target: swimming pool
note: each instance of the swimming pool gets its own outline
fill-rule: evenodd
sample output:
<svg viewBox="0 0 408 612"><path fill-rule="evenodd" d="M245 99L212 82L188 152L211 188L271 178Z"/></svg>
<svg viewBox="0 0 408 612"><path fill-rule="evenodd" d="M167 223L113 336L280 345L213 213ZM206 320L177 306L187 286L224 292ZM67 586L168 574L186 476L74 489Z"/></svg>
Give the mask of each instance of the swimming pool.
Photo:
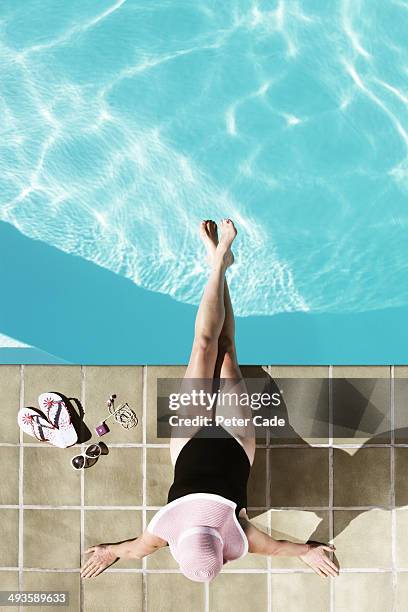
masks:
<svg viewBox="0 0 408 612"><path fill-rule="evenodd" d="M12 277L31 264L34 279L40 270L33 253L44 247L51 268L56 257L61 285L81 261L89 274L88 288L77 285L83 305L77 316L93 327L95 307L83 300L83 292L100 290L112 308L104 313L102 334L117 327L114 317L126 315L114 304L117 279L127 279L129 296L137 288L133 312L151 331L134 333L135 353L117 350L113 359L136 362L145 355L158 363L184 361L191 332L180 324L192 320L208 272L196 229L201 218L232 217L237 225L236 262L229 275L234 306L243 330L257 324L273 331L277 322L289 347L284 354L274 345L258 347L243 339L242 352L246 362L256 362L264 355L294 363L345 360L349 362L404 360L405 331L387 345L387 337L372 347L368 337L386 318L401 329L408 304L407 225L407 105L406 40L408 5L403 1L321 1L140 2L136 0L69 2L27 0L0 5L1 171L0 176L2 243L13 260L2 273L3 287L14 286ZM66 302L59 303L54 286L43 286L44 277L25 294L22 279L14 287L29 303L3 311L0 332L67 360L81 362L91 358L79 335L68 351L79 322L62 318ZM169 314L180 323L179 335L164 349L158 334L151 353L146 344L153 334L169 325ZM338 350L337 316L354 322L346 333L344 351ZM160 294L156 322L146 322L143 309ZM91 353L93 361L110 361L108 348ZM132 334L130 310L123 335ZM33 300L48 301L44 313ZM51 310L55 329L49 326Z"/></svg>

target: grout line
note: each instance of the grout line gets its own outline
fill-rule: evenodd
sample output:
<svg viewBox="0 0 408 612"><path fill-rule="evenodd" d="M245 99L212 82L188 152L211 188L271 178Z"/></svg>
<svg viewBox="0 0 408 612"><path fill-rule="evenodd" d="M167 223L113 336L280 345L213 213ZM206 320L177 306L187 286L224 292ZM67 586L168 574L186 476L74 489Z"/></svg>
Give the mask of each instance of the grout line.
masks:
<svg viewBox="0 0 408 612"><path fill-rule="evenodd" d="M334 514L333 510L334 498L334 462L333 439L334 414L333 395L333 366L330 365L328 375L328 387L329 393L328 397L329 427L329 443L328 460L329 509L328 515L329 519L329 542L333 544L334 538ZM330 577L329 581L330 591L330 612L334 612L335 608L335 590L334 578ZM333 555L331 552L330 557L333 561Z"/></svg>
<svg viewBox="0 0 408 612"><path fill-rule="evenodd" d="M93 510L91 511L98 510L102 511L107 510L127 510L129 511L134 510L143 511L144 507L147 510L159 510L162 506L152 507L144 506L140 505L130 506L96 506L88 505L63 506L29 505L25 505L24 508L27 509L54 510L81 510L82 507L85 511ZM8 506L0 506L1 509Z"/></svg>
<svg viewBox="0 0 408 612"><path fill-rule="evenodd" d="M303 506L278 506L271 508L248 508L248 511L253 510L257 511L260 510L269 510L273 512L278 512L284 510L288 510L309 511L313 512L320 511L329 511L331 507L327 506L309 506L311 507ZM365 511L377 509L386 510L391 511L391 506L378 505L366 506L334 506L333 504L332 509L338 511L346 511L350 510L361 511ZM404 507L408 509L408 505Z"/></svg>
<svg viewBox="0 0 408 612"><path fill-rule="evenodd" d="M278 512L286 510L299 511L308 511L312 512L321 511L328 511L332 508L328 506L318 506L310 507L306 506L264 507L252 507L248 506L248 512ZM98 511L111 510L144 511L155 511L159 510L164 506L90 506L84 505L83 508L85 511L94 510ZM336 511L361 511L378 510L392 511L392 506L371 505L373 506L333 506L332 509ZM21 506L25 510L81 510L81 505L64 506L42 505L34 505L26 504ZM0 505L0 509L19 509L21 505L5 505ZM402 509L408 509L408 504L400 507Z"/></svg>
<svg viewBox="0 0 408 612"><path fill-rule="evenodd" d="M148 447L159 448L168 448L171 446L168 444L163 444L147 443L145 446L141 443L114 443L106 442L109 444L109 448L143 448L144 446ZM27 443L22 443L22 446L27 447L42 448L46 449L51 448L56 448L52 445L39 442L35 443L29 443L25 442ZM1 442L0 447L20 447L20 443L7 443ZM79 443L70 446L69 448L76 448L81 449L83 445Z"/></svg>
<svg viewBox="0 0 408 612"><path fill-rule="evenodd" d="M340 573L391 573L393 568L345 568L341 569ZM301 568L281 569L276 568L271 570L271 574L282 574L303 573L315 575L314 570L305 569ZM269 571L266 569L259 569L238 569L222 570L222 573L228 573L232 574L241 573L266 573ZM400 571L408 572L408 568ZM167 570L163 570L164 573Z"/></svg>
<svg viewBox="0 0 408 612"><path fill-rule="evenodd" d="M272 503L271 494L271 470L270 461L271 457L270 453L271 447L271 441L270 430L268 427L266 434L266 449L265 453L266 459L266 491L265 502L268 509L270 508ZM271 611L271 603L269 599L269 583L268 585L268 610ZM271 530L271 525L270 512L268 512L268 526ZM271 366L266 366L268 375L272 377L271 374ZM270 565L270 560L268 556L268 568ZM258 445L255 446L258 448Z"/></svg>
<svg viewBox="0 0 408 612"><path fill-rule="evenodd" d="M24 457L23 436L23 432L20 427L19 436L19 474L18 478L19 494L19 529L18 552L19 584L19 589L21 592L24 588L24 575L23 571L24 565L24 471ZM20 377L19 400L19 409L24 408L24 365L20 364ZM23 612L23 607L19 605L19 611Z"/></svg>
<svg viewBox="0 0 408 612"><path fill-rule="evenodd" d="M265 453L265 459L266 463L265 468L265 482L266 486L265 497L266 506L267 508L271 507L272 502L271 495L271 480L270 457L270 449L271 448L267 447Z"/></svg>
<svg viewBox="0 0 408 612"><path fill-rule="evenodd" d="M146 423L147 419L147 366L143 366L142 375L142 457L142 526L143 532L146 530L147 524L146 505L147 501L147 447L146 443L147 435L147 427ZM142 588L143 600L142 605L143 612L147 612L147 562L146 557L143 557L142 562Z"/></svg>
<svg viewBox="0 0 408 612"><path fill-rule="evenodd" d="M331 448L348 449L350 448L361 449L362 447L367 448L390 448L392 443L367 443L368 438L363 440L361 443L336 443L333 438L332 444L328 443L311 444L277 444L270 446L271 450L286 448ZM396 444L395 446L408 447L408 444ZM265 448L262 446L258 446L257 444L257 448Z"/></svg>
<svg viewBox="0 0 408 612"><path fill-rule="evenodd" d="M223 569L221 573L238 574L258 573L267 574L281 574L304 573L314 574L313 570L300 568L282 569L276 568L271 570L258 568L259 569ZM387 568L341 568L340 573L393 573L393 567ZM80 568L36 568L26 567L23 572L65 573L79 573ZM109 568L103 573L143 573L143 568ZM150 574L165 573L173 573L180 574L181 572L176 569L145 569L146 573ZM18 573L20 567L16 566L1 566L0 572L14 572ZM396 574L408 573L408 567L395 567Z"/></svg>
<svg viewBox="0 0 408 612"><path fill-rule="evenodd" d="M83 505L85 506L77 505L63 505L59 506L51 505L39 505L25 504L21 506L23 509L38 510L79 510L83 507L84 510L130 510L143 510L143 506L101 506ZM18 505L0 505L0 509L19 509L20 506ZM151 510L158 510L162 507L160 506L156 507L146 507L146 509Z"/></svg>
<svg viewBox="0 0 408 612"><path fill-rule="evenodd" d="M270 461L271 457L270 453L271 441L270 430L268 427L266 434L266 479L265 477L266 485L266 496L265 501L268 509L270 508L272 503L271 494L271 476ZM267 577L267 611L272 612L273 608L272 591L272 577L270 572L272 568L271 558L268 554L267 559L267 568L268 572ZM271 534L272 527L271 512L267 510L267 525L268 533ZM267 366L267 371L270 377L271 375L271 366Z"/></svg>
<svg viewBox="0 0 408 612"><path fill-rule="evenodd" d="M210 602L209 591L210 587L208 582L204 583L204 612L210 612Z"/></svg>
<svg viewBox="0 0 408 612"><path fill-rule="evenodd" d="M82 561L85 548L84 544L85 540L85 513L84 509L85 489L84 468L80 472L80 563L82 567ZM86 380L86 367L81 365L81 404L83 409L85 410L86 404L86 388L85 384ZM84 612L84 583L82 578L80 576L80 611ZM81 453L83 453L85 449L85 445L82 441L81 446Z"/></svg>
<svg viewBox="0 0 408 612"><path fill-rule="evenodd" d="M396 548L397 528L396 524L395 489L395 450L394 446L395 442L395 389L394 366L390 366L390 400L391 408L390 412L391 416L391 440L390 463L391 495L391 546L392 572L392 584L393 588L392 605L392 611L396 612L397 600L397 578L396 569L397 561Z"/></svg>
<svg viewBox="0 0 408 612"><path fill-rule="evenodd" d="M311 443L297 444L272 444L269 446L266 444L257 444L256 449L268 449L272 450L294 448L304 449L311 448L330 448L330 443ZM368 443L365 438L361 443L332 443L333 448L355 449L368 448L391 448L391 443ZM170 444L145 443L147 444L137 443L109 443L109 448L170 448ZM19 443L10 443L0 442L0 447L30 447L47 449L56 447L50 444L32 443L25 442ZM395 448L408 448L408 443L397 443L393 444ZM70 448L82 448L81 444L70 445Z"/></svg>
<svg viewBox="0 0 408 612"><path fill-rule="evenodd" d="M273 591L272 576L271 572L272 568L272 560L270 554L267 557L267 567L268 571L267 582L267 594L268 608L268 612L273 612ZM269 510L268 514L268 518L267 523L269 536L272 532L272 514Z"/></svg>

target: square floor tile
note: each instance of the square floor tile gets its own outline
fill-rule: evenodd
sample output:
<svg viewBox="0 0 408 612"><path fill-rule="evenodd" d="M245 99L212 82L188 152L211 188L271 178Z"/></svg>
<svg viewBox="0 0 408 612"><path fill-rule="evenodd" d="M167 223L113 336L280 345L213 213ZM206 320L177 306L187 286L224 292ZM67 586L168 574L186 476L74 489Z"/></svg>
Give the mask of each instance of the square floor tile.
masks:
<svg viewBox="0 0 408 612"><path fill-rule="evenodd" d="M240 364L240 369L243 377L252 378L257 378L270 377L269 366L253 365L244 365Z"/></svg>
<svg viewBox="0 0 408 612"><path fill-rule="evenodd" d="M51 365L28 365L24 367L24 406L39 409L38 402L38 396L42 393L49 391L61 394L70 399L76 399L80 402L81 394L81 370L80 366ZM24 433L24 442L37 443L36 439ZM76 402L72 402L74 406Z"/></svg>
<svg viewBox="0 0 408 612"><path fill-rule="evenodd" d="M1 590L8 591L19 591L19 576L18 572L10 571L0 571L0 580ZM19 609L18 606L2 606L1 608L2 612L14 612Z"/></svg>
<svg viewBox="0 0 408 612"><path fill-rule="evenodd" d="M407 608L408 596L408 573L398 573L397 576L396 599L396 608L395 612L406 612Z"/></svg>
<svg viewBox="0 0 408 612"><path fill-rule="evenodd" d="M115 407L119 407L122 403L127 402L129 406L137 415L139 422L137 426L129 429L122 428L112 417L107 421L110 431L103 439L110 443L140 443L142 439L143 394L142 389L143 367L139 366L86 366L85 371L85 421L90 430L94 432L95 425L99 423L109 415L106 403L111 394L116 394Z"/></svg>
<svg viewBox="0 0 408 612"><path fill-rule="evenodd" d="M84 609L87 612L120 612L141 611L143 608L143 599L142 574L132 573L105 572L101 574L94 579L83 579L84 597Z"/></svg>
<svg viewBox="0 0 408 612"><path fill-rule="evenodd" d="M146 556L146 565L148 569L178 569L178 564L172 555L168 546L156 550L153 554ZM147 511L146 516L146 524L148 525L157 511Z"/></svg>
<svg viewBox="0 0 408 612"><path fill-rule="evenodd" d="M19 447L0 447L0 462L2 474L2 480L0 488L0 505L14 505L19 503Z"/></svg>
<svg viewBox="0 0 408 612"><path fill-rule="evenodd" d="M18 567L19 534L19 511L16 509L10 509L0 508L0 540L1 544L0 549L0 566L5 567ZM1 580L2 572L0 572L0 582Z"/></svg>
<svg viewBox="0 0 408 612"><path fill-rule="evenodd" d="M267 569L267 556L249 553L241 558L227 563L224 567L228 570L243 569ZM266 511L251 518L251 523L256 527L265 533L269 533L268 525L269 523L269 512Z"/></svg>
<svg viewBox="0 0 408 612"><path fill-rule="evenodd" d="M394 366L394 377L395 379L399 378L404 379L408 379L408 366L406 365L404 366Z"/></svg>
<svg viewBox="0 0 408 612"><path fill-rule="evenodd" d="M380 573L343 573L334 579L334 599L335 603L334 612L391 612L392 608L392 577L391 573Z"/></svg>
<svg viewBox="0 0 408 612"><path fill-rule="evenodd" d="M335 378L332 382L333 414L333 435L335 444L390 443L391 418L390 389L391 382L389 377L367 378Z"/></svg>
<svg viewBox="0 0 408 612"><path fill-rule="evenodd" d="M205 608L205 592L203 583L194 582L188 579L181 574L147 574L147 612L172 612L176 611L183 612L204 612Z"/></svg>
<svg viewBox="0 0 408 612"><path fill-rule="evenodd" d="M65 591L69 593L69 605L64 607L56 606L45 606L27 607L26 610L34 609L37 612L48 612L51 610L64 610L64 612L77 612L80 608L80 580L79 573L47 572L24 572L24 590L41 591L52 591L61 592Z"/></svg>
<svg viewBox="0 0 408 612"><path fill-rule="evenodd" d="M252 412L252 417L271 418L275 416L277 419L286 417L286 412L283 406L272 404L268 405L273 394L279 394L279 389L276 383L269 374L267 366L242 366L241 364L240 369L246 383L247 393L251 395L254 401L256 398L255 394L266 394L270 397L266 399L268 404L264 406L258 401L258 408L254 408ZM260 426L256 428L256 438L257 444L265 444L270 436L276 432L280 435L282 427L272 427Z"/></svg>
<svg viewBox="0 0 408 612"><path fill-rule="evenodd" d="M334 512L334 531L335 535L334 544L336 548L336 556L341 568L391 568L392 561L391 552L391 511L375 509L363 512L343 510ZM363 541L365 546L360 546ZM366 534L370 534L369 539Z"/></svg>
<svg viewBox="0 0 408 612"><path fill-rule="evenodd" d="M169 424L170 417L177 418L188 416L193 416L191 407L185 410L178 402L176 409L170 407L170 398L174 396L178 396L186 391L183 385L183 379L178 368L171 369L168 376L164 377L161 375L156 377L155 373L157 368L152 369L148 366L146 381L148 399L147 404L146 419L147 423L146 434L148 443L163 444L168 444L172 435L179 437L187 437L194 434L184 427L184 432L178 431L181 429Z"/></svg>
<svg viewBox="0 0 408 612"><path fill-rule="evenodd" d="M272 507L289 506L295 507L326 506L328 502L328 450L324 448L295 448L283 449L276 447L269 450L270 482L270 498Z"/></svg>
<svg viewBox="0 0 408 612"><path fill-rule="evenodd" d="M2 590L19 590L19 571L0 571L0 581ZM9 611L10 610L15 610L17 609L10 606L2 608L2 612L5 610Z"/></svg>
<svg viewBox="0 0 408 612"><path fill-rule="evenodd" d="M211 612L225 612L226 609L231 610L238 610L241 612L265 612L267 609L267 574L242 573L238 574L221 573L210 585L209 591L210 605Z"/></svg>
<svg viewBox="0 0 408 612"><path fill-rule="evenodd" d="M252 465L247 487L247 497L248 507L256 507L267 508L267 472L266 468L267 452L265 449L258 449L256 451L254 461Z"/></svg>
<svg viewBox="0 0 408 612"><path fill-rule="evenodd" d="M19 443L20 431L17 422L17 415L20 405L20 366L16 365L0 365L0 388L1 392L0 407L0 412L2 416L2 421L0 431L0 442L15 443Z"/></svg>
<svg viewBox="0 0 408 612"><path fill-rule="evenodd" d="M334 366L332 370L332 377L335 378L361 379L365 378L372 379L380 379L378 378L387 379L391 376L390 366Z"/></svg>
<svg viewBox="0 0 408 612"><path fill-rule="evenodd" d="M163 378L161 379L171 378L182 379L186 370L186 366L147 366L147 373L146 383L147 387L147 442L164 444L169 442L169 438L157 438L157 379Z"/></svg>
<svg viewBox="0 0 408 612"><path fill-rule="evenodd" d="M408 368L401 368L395 367L394 392L395 420L395 439L396 443L401 443L408 444Z"/></svg>
<svg viewBox="0 0 408 612"><path fill-rule="evenodd" d="M19 573L12 571L0 571L0 582L1 590L8 591L19 591ZM18 606L2 606L1 609L2 612L14 612L19 609Z"/></svg>
<svg viewBox="0 0 408 612"><path fill-rule="evenodd" d="M282 378L286 379L293 378L297 379L312 378L328 378L329 374L329 366L285 366L269 365L268 370L269 374L275 379Z"/></svg>
<svg viewBox="0 0 408 612"><path fill-rule="evenodd" d="M142 512L133 510L85 510L85 550L90 546L104 542L114 543L137 538L142 532ZM135 559L129 560L120 559L114 566L116 568L140 568L143 561Z"/></svg>
<svg viewBox="0 0 408 612"><path fill-rule="evenodd" d="M170 452L168 448L147 448L147 506L161 506L166 504L169 489L173 481L174 471L170 457Z"/></svg>
<svg viewBox="0 0 408 612"><path fill-rule="evenodd" d="M24 447L24 503L30 505L80 505L80 473L73 470L71 466L71 458L80 450L76 448L62 449L44 445L40 447Z"/></svg>
<svg viewBox="0 0 408 612"><path fill-rule="evenodd" d="M272 585L272 609L278 612L327 612L330 608L330 585L329 581L315 574L297 573L289 574L273 574L271 579Z"/></svg>
<svg viewBox="0 0 408 612"><path fill-rule="evenodd" d="M110 447L108 455L101 456L96 464L89 468L85 469L85 505L108 506L142 505L142 483L143 479L142 464L142 448L124 448Z"/></svg>
<svg viewBox="0 0 408 612"><path fill-rule="evenodd" d="M329 513L324 511L317 513L311 511L291 510L271 511L272 537L277 540L286 540L297 543L304 544L310 539L316 541L327 544L329 541ZM271 556L271 567L279 569L306 569L306 565L298 557L287 557Z"/></svg>
<svg viewBox="0 0 408 612"><path fill-rule="evenodd" d="M59 569L72 568L78 568L80 564L80 510L26 510L24 512L24 567L29 568Z"/></svg>
<svg viewBox="0 0 408 612"><path fill-rule="evenodd" d="M396 550L397 558L396 562L398 568L408 569L408 508L404 509L396 509Z"/></svg>
<svg viewBox="0 0 408 612"><path fill-rule="evenodd" d="M315 443L327 443L329 430L329 378L320 378L275 378L282 400L282 415L289 425L283 430L276 428L276 436L271 439L272 444L302 444L306 442Z"/></svg>
<svg viewBox="0 0 408 612"><path fill-rule="evenodd" d="M333 457L334 475L334 506L388 506L390 502L390 448L369 448L365 447L360 449L352 456L340 449L334 449Z"/></svg>
<svg viewBox="0 0 408 612"><path fill-rule="evenodd" d="M395 500L396 506L408 506L407 474L408 468L408 447L403 448L396 448L394 452L395 454Z"/></svg>

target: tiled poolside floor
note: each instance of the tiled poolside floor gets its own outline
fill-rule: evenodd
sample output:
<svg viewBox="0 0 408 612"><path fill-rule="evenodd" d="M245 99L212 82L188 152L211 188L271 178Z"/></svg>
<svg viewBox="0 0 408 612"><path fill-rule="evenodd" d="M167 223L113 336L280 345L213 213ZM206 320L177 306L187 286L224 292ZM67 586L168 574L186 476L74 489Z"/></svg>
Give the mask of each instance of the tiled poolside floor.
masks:
<svg viewBox="0 0 408 612"><path fill-rule="evenodd" d="M1 414L0 439L0 589L70 590L70 611L210 612L235 610L257 612L401 612L408 609L408 493L406 479L408 464L408 441L403 432L391 433L392 425L402 427L408 421L408 368L272 367L245 369L246 376L269 375L282 383L290 420L295 430L302 431L302 420L320 414L313 438L269 441L259 445L249 487L250 513L255 523L278 537L305 542L313 533L313 539L334 542L342 572L337 579L322 579L297 560L248 556L229 565L210 586L190 582L180 574L167 548L138 563L120 562L96 579L80 583L79 572L81 551L93 543L122 540L139 534L154 513L165 501L172 474L167 440L155 438L156 379L183 375L184 367L0 366ZM112 423L111 433L103 438L111 451L87 471L78 473L70 467L70 459L81 447L61 450L41 444L20 432L15 419L20 406L36 406L38 393L51 389L77 401L85 411L85 422L90 430L105 416L105 401L112 392L131 404L141 420L137 429L125 430ZM343 403L349 401L356 418L346 423L336 416L340 388ZM374 418L367 427L364 406ZM352 433L350 422L357 425Z"/></svg>

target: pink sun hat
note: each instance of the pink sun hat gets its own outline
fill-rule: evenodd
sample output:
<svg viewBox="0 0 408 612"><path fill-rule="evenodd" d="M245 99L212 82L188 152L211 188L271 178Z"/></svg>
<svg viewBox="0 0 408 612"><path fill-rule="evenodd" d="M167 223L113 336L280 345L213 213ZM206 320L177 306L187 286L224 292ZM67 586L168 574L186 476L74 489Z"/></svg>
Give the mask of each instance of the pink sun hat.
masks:
<svg viewBox="0 0 408 612"><path fill-rule="evenodd" d="M235 514L236 504L222 496L206 493L194 493L179 498L169 503L158 511L148 525L147 530L168 542L172 554L178 563L183 574L193 581L207 582L213 579L221 570L224 563L240 558L248 553L248 542L245 534Z"/></svg>

